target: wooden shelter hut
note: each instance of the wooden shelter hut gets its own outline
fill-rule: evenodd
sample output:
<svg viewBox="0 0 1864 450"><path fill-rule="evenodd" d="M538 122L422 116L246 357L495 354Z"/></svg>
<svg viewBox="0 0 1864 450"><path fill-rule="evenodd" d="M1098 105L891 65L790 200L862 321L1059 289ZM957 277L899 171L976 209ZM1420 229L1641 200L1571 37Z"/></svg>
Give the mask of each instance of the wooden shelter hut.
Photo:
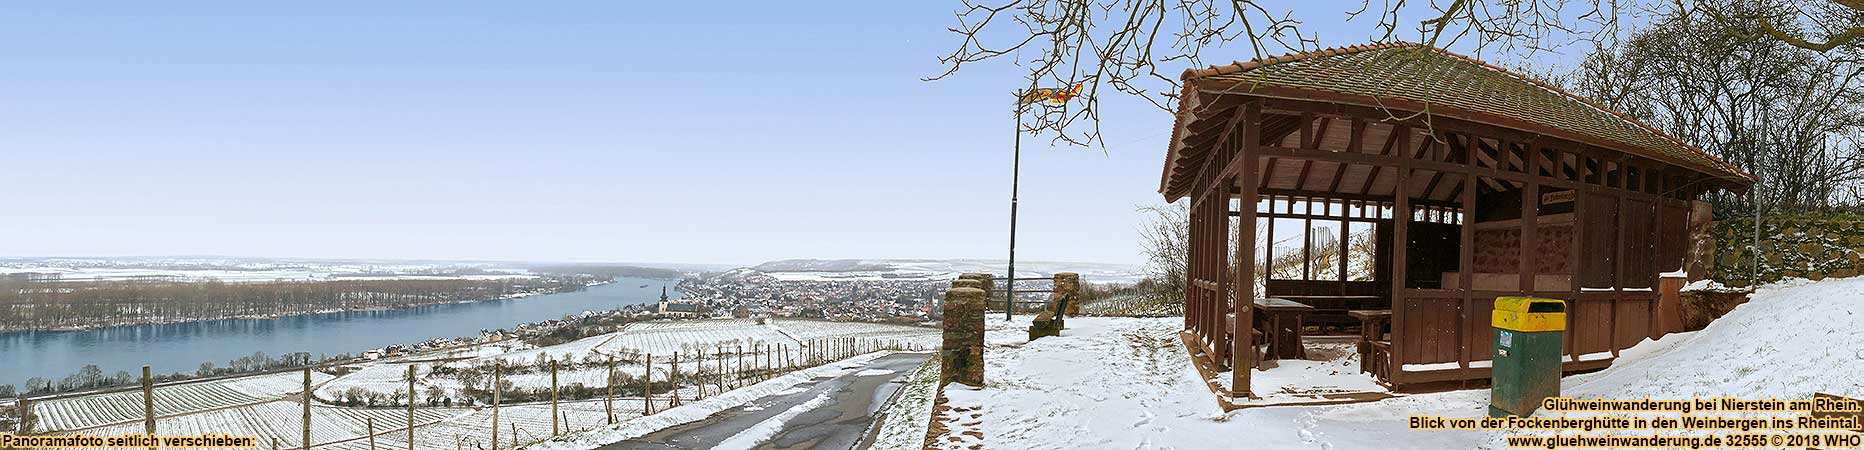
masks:
<svg viewBox="0 0 1864 450"><path fill-rule="evenodd" d="M1191 221L1185 327L1220 365L1253 367L1263 340L1261 334L1263 307L1236 307L1272 298L1306 304L1310 325L1362 324L1361 367L1386 384L1398 387L1487 378L1493 336L1489 321L1495 297L1529 295L1567 300L1566 370L1605 368L1622 349L1658 334L1656 278L1683 265L1692 202L1711 190L1746 191L1754 177L1690 144L1556 87L1462 55L1418 44L1392 43L1323 50L1183 72L1184 87L1159 188L1167 202L1190 197ZM1242 261L1295 260L1269 275ZM1232 370L1231 386L1248 387L1249 370ZM1298 238L1305 242L1296 251L1273 244Z"/></svg>

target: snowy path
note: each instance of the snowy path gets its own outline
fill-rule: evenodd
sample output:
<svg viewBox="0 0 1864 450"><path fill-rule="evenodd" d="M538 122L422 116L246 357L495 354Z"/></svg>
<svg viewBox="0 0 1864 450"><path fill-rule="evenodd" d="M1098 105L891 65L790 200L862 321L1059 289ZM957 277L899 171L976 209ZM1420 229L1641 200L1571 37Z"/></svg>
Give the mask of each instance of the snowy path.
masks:
<svg viewBox="0 0 1864 450"><path fill-rule="evenodd" d="M859 442L885 401L900 384L892 382L909 374L930 355L921 353L898 353L876 358L855 371L851 370L837 376L812 380L743 406L726 410L700 421L672 427L636 438L600 447L605 450L648 449L715 449L851 448Z"/></svg>

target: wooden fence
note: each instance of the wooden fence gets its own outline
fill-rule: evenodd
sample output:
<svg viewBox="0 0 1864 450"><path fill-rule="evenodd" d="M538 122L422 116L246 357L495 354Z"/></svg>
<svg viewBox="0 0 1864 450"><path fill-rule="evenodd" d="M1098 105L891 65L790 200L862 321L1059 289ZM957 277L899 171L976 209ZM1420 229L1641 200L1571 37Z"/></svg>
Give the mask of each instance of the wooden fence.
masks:
<svg viewBox="0 0 1864 450"><path fill-rule="evenodd" d="M616 415L616 401L639 401L642 406L638 418L657 414L693 401L720 395L794 372L877 351L899 350L914 351L927 350L918 344L895 339L838 337L806 340L800 346L763 344L722 346L661 356L645 355L643 375L639 380L642 395L638 398L620 398L615 395L618 379L613 355L607 361L608 376L601 396L595 399L565 400L559 394L563 388L558 384L559 361L549 360L551 433L526 432L510 420L500 421L500 408L510 406L539 406L538 402L510 404L503 403L505 365L495 365L491 376L490 405L471 407L472 413L422 423L417 420L416 364L408 364L406 399L406 423L377 430L374 417L366 418L364 434L345 438L313 440L314 424L329 422L313 420L313 405L326 409L335 405L318 405L310 367L303 368L302 390L285 396L283 400L297 400L302 406L298 430L297 442L282 442L276 434L259 445L273 449L348 448L378 450L377 438L405 438L405 446L383 446L379 448L442 448L487 450L518 448L572 433L587 431L634 419ZM143 414L140 431L148 435L157 435L156 390L148 366L144 366L141 387ZM422 428L441 429L438 424L490 409L490 426L460 428L481 431L480 435L438 432L423 432ZM601 417L574 416L560 407L569 404L583 404L602 401ZM167 420L213 411L203 409L159 418ZM251 435L253 430L210 430L231 435ZM78 430L56 430L52 433L93 432L100 426ZM30 408L30 402L21 401L16 404L24 415ZM382 408L348 407L359 410L378 410ZM656 380L657 366L665 376Z"/></svg>

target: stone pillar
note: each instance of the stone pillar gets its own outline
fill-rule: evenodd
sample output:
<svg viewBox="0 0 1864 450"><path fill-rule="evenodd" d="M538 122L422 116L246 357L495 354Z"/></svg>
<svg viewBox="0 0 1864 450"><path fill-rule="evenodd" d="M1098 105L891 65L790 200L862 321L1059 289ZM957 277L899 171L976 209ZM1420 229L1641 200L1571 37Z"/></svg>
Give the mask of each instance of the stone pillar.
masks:
<svg viewBox="0 0 1864 450"><path fill-rule="evenodd" d="M944 324L941 354L941 372L940 383L957 382L979 387L983 386L983 355L985 323L984 290L966 287L955 287L947 291L943 307Z"/></svg>
<svg viewBox="0 0 1864 450"><path fill-rule="evenodd" d="M986 310L999 310L1003 306L1001 302L993 301L994 297L994 276L988 273L973 272L960 274L957 280L972 280L979 284L972 286L983 291L984 295L984 301ZM960 287L955 280L953 287Z"/></svg>
<svg viewBox="0 0 1864 450"><path fill-rule="evenodd" d="M1712 233L1713 227L1711 205L1704 201L1696 200L1691 202L1687 222L1688 241L1684 267L1688 281L1708 279L1713 277L1716 254L1716 243Z"/></svg>
<svg viewBox="0 0 1864 450"><path fill-rule="evenodd" d="M1683 331L1681 290L1686 284L1685 276L1672 276L1676 273L1669 273L1659 278L1659 296L1656 311L1656 319L1657 329L1653 338L1659 338L1669 333Z"/></svg>
<svg viewBox="0 0 1864 450"><path fill-rule="evenodd" d="M1077 273L1063 272L1053 274L1053 287L1050 301L1051 305L1061 305L1065 299L1065 311L1056 311L1061 316L1078 316L1080 304L1082 300L1080 282L1080 278Z"/></svg>

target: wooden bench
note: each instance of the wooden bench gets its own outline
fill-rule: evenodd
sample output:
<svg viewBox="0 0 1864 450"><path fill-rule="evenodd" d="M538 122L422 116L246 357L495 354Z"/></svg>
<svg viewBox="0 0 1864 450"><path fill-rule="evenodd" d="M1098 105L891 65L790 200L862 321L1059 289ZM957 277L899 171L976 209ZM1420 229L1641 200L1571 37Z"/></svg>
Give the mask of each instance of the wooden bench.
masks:
<svg viewBox="0 0 1864 450"><path fill-rule="evenodd" d="M1251 357L1258 367L1261 367L1262 363L1266 358L1266 353L1265 336L1262 330L1252 326L1250 329L1251 333L1251 341L1248 347L1251 352ZM1226 320L1225 324L1226 326L1222 332L1226 339L1232 338L1236 318L1234 313L1225 313ZM1228 367L1231 362L1226 360L1219 363L1220 366Z"/></svg>
<svg viewBox="0 0 1864 450"><path fill-rule="evenodd" d="M1357 345L1361 362L1360 367L1362 371L1377 375L1389 370L1390 342L1384 338L1389 329L1392 311L1388 309L1380 310L1356 310L1348 311L1348 316L1358 320L1361 332Z"/></svg>

